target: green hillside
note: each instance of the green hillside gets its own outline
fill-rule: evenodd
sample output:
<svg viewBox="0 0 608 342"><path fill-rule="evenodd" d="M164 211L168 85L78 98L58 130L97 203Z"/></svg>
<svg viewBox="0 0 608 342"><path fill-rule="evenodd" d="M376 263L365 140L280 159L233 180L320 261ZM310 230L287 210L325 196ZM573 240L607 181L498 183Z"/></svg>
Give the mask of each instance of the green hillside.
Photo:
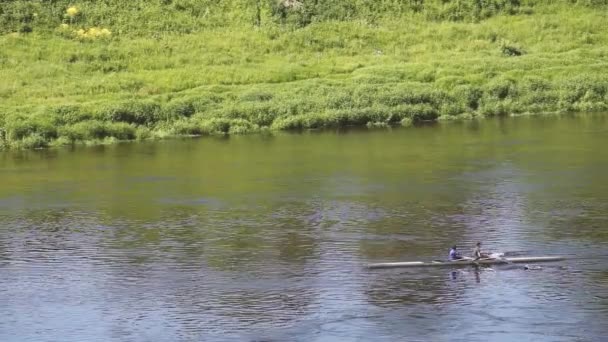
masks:
<svg viewBox="0 0 608 342"><path fill-rule="evenodd" d="M16 1L0 0L0 146L5 147L37 147L78 143L104 143L118 140L149 139L184 135L231 134L284 129L303 129L356 125L383 126L431 120L452 120L499 115L608 110L608 0L564 1L484 0L360 0L342 1L320 0L246 0L70 1L56 0Z"/></svg>

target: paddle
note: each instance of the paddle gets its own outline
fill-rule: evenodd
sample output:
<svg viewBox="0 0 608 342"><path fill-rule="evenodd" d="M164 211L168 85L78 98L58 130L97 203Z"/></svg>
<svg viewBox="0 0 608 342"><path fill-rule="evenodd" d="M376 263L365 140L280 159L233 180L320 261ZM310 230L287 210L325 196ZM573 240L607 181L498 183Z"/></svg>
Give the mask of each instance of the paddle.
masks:
<svg viewBox="0 0 608 342"><path fill-rule="evenodd" d="M494 256L494 258L500 260L506 264L509 265L513 265L513 263L506 258L504 253L491 253L490 256Z"/></svg>
<svg viewBox="0 0 608 342"><path fill-rule="evenodd" d="M477 262L479 261L477 260L499 260L506 264L513 264L509 260L504 257L504 253L484 253L483 256L473 259L472 260L474 264L474 265L479 267L481 264Z"/></svg>

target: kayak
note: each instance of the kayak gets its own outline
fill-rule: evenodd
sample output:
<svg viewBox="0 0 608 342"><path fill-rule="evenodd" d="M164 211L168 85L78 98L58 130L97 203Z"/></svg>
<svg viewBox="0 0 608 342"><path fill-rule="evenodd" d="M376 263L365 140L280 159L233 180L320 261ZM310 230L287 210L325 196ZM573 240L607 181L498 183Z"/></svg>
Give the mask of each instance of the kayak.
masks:
<svg viewBox="0 0 608 342"><path fill-rule="evenodd" d="M528 257L518 257L496 258L484 258L475 260L471 259L462 259L454 261L432 261L426 262L422 261L400 262L372 263L366 267L373 269L382 268L420 267L444 267L455 266L478 265L488 265L499 264L520 263L551 262L565 260L565 257L559 256L532 256Z"/></svg>

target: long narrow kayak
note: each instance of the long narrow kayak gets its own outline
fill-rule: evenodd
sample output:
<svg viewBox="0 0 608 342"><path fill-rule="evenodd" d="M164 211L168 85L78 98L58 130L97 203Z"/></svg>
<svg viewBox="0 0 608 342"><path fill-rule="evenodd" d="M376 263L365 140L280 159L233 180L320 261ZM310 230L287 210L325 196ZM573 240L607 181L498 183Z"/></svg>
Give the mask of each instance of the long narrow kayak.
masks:
<svg viewBox="0 0 608 342"><path fill-rule="evenodd" d="M393 262L369 264L367 268L389 268L412 267L430 267L434 266L438 267L472 265L487 265L496 264L519 263L549 262L565 260L565 257L559 256L540 256L536 257L526 257L492 258L473 260L469 259L454 261L435 261L425 262L421 261L407 262Z"/></svg>

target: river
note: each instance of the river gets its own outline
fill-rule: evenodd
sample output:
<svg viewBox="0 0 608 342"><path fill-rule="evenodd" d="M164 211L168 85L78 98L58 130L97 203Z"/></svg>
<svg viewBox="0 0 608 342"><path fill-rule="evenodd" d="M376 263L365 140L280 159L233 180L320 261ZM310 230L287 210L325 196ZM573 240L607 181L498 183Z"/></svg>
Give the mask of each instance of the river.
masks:
<svg viewBox="0 0 608 342"><path fill-rule="evenodd" d="M351 130L179 140L31 151L0 152L0 341L518 341L605 341L608 336L608 149L608 115L583 115L500 119L387 130ZM476 241L483 241L485 249L537 255L567 255L570 260L542 265L539 271L509 265L485 268L368 270L364 266L371 262L443 259L454 242L467 254Z"/></svg>

